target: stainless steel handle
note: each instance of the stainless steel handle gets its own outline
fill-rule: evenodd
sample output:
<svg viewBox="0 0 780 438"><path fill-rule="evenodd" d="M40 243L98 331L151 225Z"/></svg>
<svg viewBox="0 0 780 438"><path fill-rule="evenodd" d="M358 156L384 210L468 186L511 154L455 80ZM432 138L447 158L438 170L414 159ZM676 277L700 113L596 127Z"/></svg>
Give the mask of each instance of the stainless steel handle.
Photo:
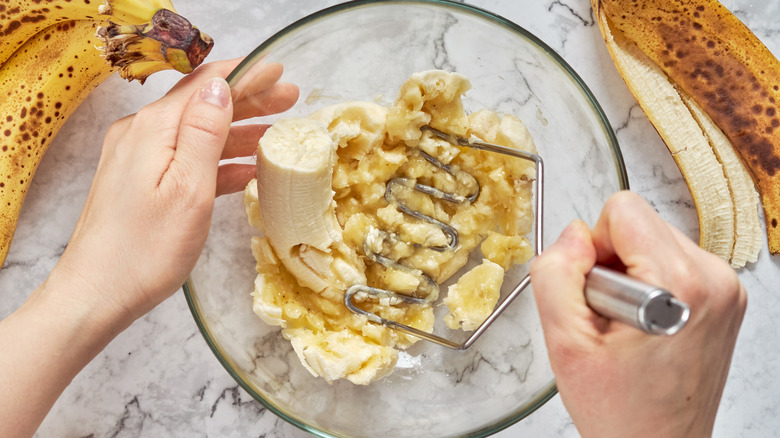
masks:
<svg viewBox="0 0 780 438"><path fill-rule="evenodd" d="M585 295L588 305L596 312L603 316L635 327L649 334L662 335L672 335L684 327L690 317L690 309L688 305L678 300L666 290L644 283L619 272L599 266L595 266L588 275L585 288Z"/></svg>

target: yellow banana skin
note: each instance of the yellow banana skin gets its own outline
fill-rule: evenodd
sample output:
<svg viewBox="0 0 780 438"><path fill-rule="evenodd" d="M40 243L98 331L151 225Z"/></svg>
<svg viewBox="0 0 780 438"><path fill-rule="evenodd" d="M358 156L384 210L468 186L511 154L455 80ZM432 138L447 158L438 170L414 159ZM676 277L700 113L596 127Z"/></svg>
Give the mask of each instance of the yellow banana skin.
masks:
<svg viewBox="0 0 780 438"><path fill-rule="evenodd" d="M97 21L110 19L115 22L126 24L138 24L148 21L158 9L168 9L175 12L169 0L45 0L41 1L29 0L7 0L0 3L0 66L4 63L12 54L28 40L41 31L57 23L76 20L93 20Z"/></svg>
<svg viewBox="0 0 780 438"><path fill-rule="evenodd" d="M91 21L75 21L56 24L37 34L15 53L0 69L0 89L3 93L0 102L0 206L0 260L5 260L25 196L40 160L56 134L70 115L97 85L106 79L115 69L103 60L100 51L93 49L98 43L95 33L98 23Z"/></svg>
<svg viewBox="0 0 780 438"><path fill-rule="evenodd" d="M0 23L0 66L4 63L9 57L31 37L51 25L68 20L67 16L89 20L98 19L98 4L89 0L81 0L69 3L64 0L51 2L37 2L29 0L12 0L0 4L2 19Z"/></svg>
<svg viewBox="0 0 780 438"><path fill-rule="evenodd" d="M780 63L752 32L721 4L714 0L683 0L659 1L599 0L599 4L612 25L628 37L683 90L699 104L733 144L751 175L761 196L766 221L769 249L772 254L780 253L780 110Z"/></svg>

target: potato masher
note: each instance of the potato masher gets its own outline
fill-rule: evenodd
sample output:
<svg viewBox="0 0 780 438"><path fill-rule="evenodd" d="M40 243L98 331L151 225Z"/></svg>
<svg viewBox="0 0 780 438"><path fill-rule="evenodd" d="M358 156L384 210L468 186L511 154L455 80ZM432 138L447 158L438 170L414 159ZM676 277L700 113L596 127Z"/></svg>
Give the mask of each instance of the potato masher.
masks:
<svg viewBox="0 0 780 438"><path fill-rule="evenodd" d="M595 266L587 276L584 294L588 305L600 315L632 326L652 335L671 335L679 331L688 321L691 308L664 289L639 281L619 272L600 266ZM530 275L526 275L519 283L495 308L488 318L461 343L385 318L357 307L354 302L355 295L379 298L390 304L405 302L415 304L431 303L430 294L425 297L417 297L363 285L353 285L345 292L344 303L352 312L366 316L369 320L452 349L465 350L471 346L530 283ZM539 155L515 149L465 138L440 131L425 125L423 129L454 145L499 153L534 162L536 169L536 181L534 236L534 254L539 255L542 249L544 166L543 161ZM405 178L397 178L387 183L385 197L390 202L395 200L394 187L400 185L449 202L473 202L479 194L479 185L474 177L462 170L445 165L423 151L422 156L435 166L472 186L468 196L455 195ZM372 251L370 243L364 242L364 253L373 261L395 269L400 269L417 276L426 290L431 291L439 286L434 280L417 270L405 266ZM457 246L458 233L453 227L416 211L401 203L397 203L399 210L407 214L440 227L450 239L449 245L430 249L445 250ZM376 238L391 239L397 238L381 230Z"/></svg>

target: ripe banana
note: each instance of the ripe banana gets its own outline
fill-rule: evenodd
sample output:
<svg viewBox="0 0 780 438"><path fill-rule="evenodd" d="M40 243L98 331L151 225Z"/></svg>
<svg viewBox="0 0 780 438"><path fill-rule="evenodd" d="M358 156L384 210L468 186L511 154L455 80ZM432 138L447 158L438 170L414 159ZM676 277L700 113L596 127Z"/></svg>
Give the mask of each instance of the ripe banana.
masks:
<svg viewBox="0 0 780 438"><path fill-rule="evenodd" d="M105 20L110 17L111 21L121 24L140 24L148 21L157 11L166 9L175 12L174 8L169 0L105 0L101 6L97 0L49 0L45 1L23 0L6 0L0 6L0 65L4 64L7 59L28 40L43 30L55 24L66 21L83 20Z"/></svg>
<svg viewBox="0 0 780 438"><path fill-rule="evenodd" d="M0 264L4 261L10 246L24 199L37 166L54 137L70 115L95 87L117 70L127 79L143 81L152 73L171 67L186 73L202 62L213 44L212 40L174 13L168 0L111 0L101 7L89 1L54 0L43 3L30 1L12 0L1 4L0 17L0 93L4 96L0 100L0 196ZM67 22L67 18L84 18Z"/></svg>
<svg viewBox="0 0 780 438"><path fill-rule="evenodd" d="M762 186L744 153L740 161L733 145L739 146L740 136L756 137L745 130L747 124L735 132L733 123L713 111L714 99L731 84L743 84L740 77L750 81L746 70L734 70L731 78L719 77L720 68L714 66L728 56L732 64L742 64L725 50L713 56L710 46L740 46L732 33L710 32L719 19L710 13L710 8L732 15L713 0L679 0L658 5L655 1L591 0L598 23L613 61L635 98L670 150L691 192L698 213L700 233L699 244L705 249L731 262L735 268L756 261L763 239L758 211L759 198L752 180ZM741 26L740 37L751 36L745 44L758 49L759 41L732 16L725 27ZM732 104L750 106L756 96L745 95L738 97L731 91L726 92ZM693 81L706 83L713 91L688 86L692 76L698 78ZM773 237L770 227L770 251L780 250L778 237ZM772 213L767 212L767 225L771 224Z"/></svg>
<svg viewBox="0 0 780 438"><path fill-rule="evenodd" d="M98 43L95 34L97 24L91 20L59 23L39 33L8 60L0 70L0 87L4 99L1 105L3 117L0 121L0 135L2 139L0 158L0 199L3 207L0 216L0 257L5 258L11 242L21 207L35 171L53 137L82 100L101 82L107 78L115 69L105 62L97 50L85 50Z"/></svg>

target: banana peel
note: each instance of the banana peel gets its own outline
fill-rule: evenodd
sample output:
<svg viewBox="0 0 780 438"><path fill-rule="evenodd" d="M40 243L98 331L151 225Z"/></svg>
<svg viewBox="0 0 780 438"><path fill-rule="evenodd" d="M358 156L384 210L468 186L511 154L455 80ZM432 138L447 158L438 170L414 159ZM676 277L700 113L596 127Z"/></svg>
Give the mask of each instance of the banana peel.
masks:
<svg viewBox="0 0 780 438"><path fill-rule="evenodd" d="M739 156L726 136L715 124L712 120L690 97L684 95L683 97L693 116L702 128L709 141L715 155L723 167L723 171L728 184L734 209L734 244L729 258L733 267L739 268L756 261L763 244L764 238L759 212L760 198L749 173L740 160Z"/></svg>
<svg viewBox="0 0 780 438"><path fill-rule="evenodd" d="M635 98L670 150L691 192L699 219L699 243L701 247L731 262L735 268L756 261L764 240L758 210L759 199L763 203L769 248L773 254L780 252L780 178L780 132L775 129L780 122L775 116L774 102L780 99L780 64L750 30L716 0L631 1L627 0L591 0L592 7L609 52L618 70Z"/></svg>

